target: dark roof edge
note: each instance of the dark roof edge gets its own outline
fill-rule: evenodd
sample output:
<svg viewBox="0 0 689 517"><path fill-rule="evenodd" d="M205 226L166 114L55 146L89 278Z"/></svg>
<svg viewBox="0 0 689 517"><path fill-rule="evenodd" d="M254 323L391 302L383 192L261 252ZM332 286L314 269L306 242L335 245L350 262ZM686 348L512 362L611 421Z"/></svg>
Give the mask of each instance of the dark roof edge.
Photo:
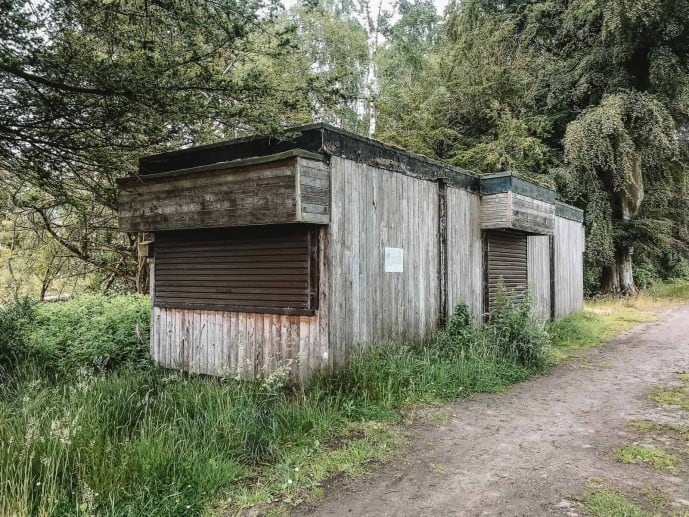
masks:
<svg viewBox="0 0 689 517"><path fill-rule="evenodd" d="M118 185L136 184L150 180L175 177L202 172L233 169L258 165L300 157L314 160L323 161L327 160L325 156L300 149L294 149L269 155L238 159L182 169L177 169L165 172L151 173L143 175L131 176L115 179Z"/></svg>
<svg viewBox="0 0 689 517"><path fill-rule="evenodd" d="M402 173L408 176L434 181L444 180L450 185L475 192L479 192L479 176L473 173L430 158L407 151L401 148L359 135L350 132L327 124L322 124L323 138L323 153L362 163L383 169Z"/></svg>
<svg viewBox="0 0 689 517"><path fill-rule="evenodd" d="M507 192L509 191L548 203L554 203L556 198L555 190L551 187L547 187L534 181L521 176L512 172L502 172L492 174L482 175L480 181L481 195L487 195Z"/></svg>
<svg viewBox="0 0 689 517"><path fill-rule="evenodd" d="M560 201L555 201L556 216L582 223L584 222L584 211L578 208Z"/></svg>
<svg viewBox="0 0 689 517"><path fill-rule="evenodd" d="M428 180L446 179L452 185L478 192L479 188L479 177L472 173L426 157L323 123L310 124L285 128L284 132L277 136L250 136L222 142L143 157L139 161L139 172L141 176L206 166L221 162L232 162L236 160L275 154L299 148L312 153L336 156L381 168Z"/></svg>

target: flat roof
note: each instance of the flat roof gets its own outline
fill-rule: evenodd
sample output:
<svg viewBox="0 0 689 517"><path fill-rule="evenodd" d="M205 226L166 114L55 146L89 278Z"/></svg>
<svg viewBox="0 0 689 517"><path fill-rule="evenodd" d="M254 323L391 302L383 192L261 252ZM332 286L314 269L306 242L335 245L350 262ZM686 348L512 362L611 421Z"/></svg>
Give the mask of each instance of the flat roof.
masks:
<svg viewBox="0 0 689 517"><path fill-rule="evenodd" d="M317 123L288 127L278 136L255 135L141 157L139 161L139 174L142 179L158 177L177 171L186 173L224 166L240 166L264 157L268 160L293 153L325 157L336 156L380 168L431 181L444 180L450 185L478 193L489 187L495 189L500 182L514 177L526 194L550 202L555 202L555 189L550 186L512 172L504 172L482 175L421 155L321 122ZM577 220L583 219L583 214L580 210L558 202L561 206L559 211L570 218Z"/></svg>
<svg viewBox="0 0 689 517"><path fill-rule="evenodd" d="M325 123L311 124L286 128L280 136L257 135L142 157L139 161L139 174L143 176L183 169L191 169L221 162L230 162L243 159L276 154L297 149L326 156L336 156L378 167L429 180L446 179L450 184L476 192L480 190L479 175L418 154L337 128Z"/></svg>

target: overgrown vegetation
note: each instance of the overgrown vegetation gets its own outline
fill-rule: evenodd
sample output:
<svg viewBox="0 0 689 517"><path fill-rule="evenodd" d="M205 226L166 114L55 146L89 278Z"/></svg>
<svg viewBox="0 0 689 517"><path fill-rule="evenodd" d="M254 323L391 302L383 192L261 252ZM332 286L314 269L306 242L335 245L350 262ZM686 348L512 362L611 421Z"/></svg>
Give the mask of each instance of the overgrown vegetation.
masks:
<svg viewBox="0 0 689 517"><path fill-rule="evenodd" d="M624 463L648 465L656 469L661 470L676 471L679 467L681 463L680 458L662 449L635 444L627 444L619 446L615 450L615 455L618 460Z"/></svg>
<svg viewBox="0 0 689 517"><path fill-rule="evenodd" d="M88 296L64 303L5 307L5 326L24 330L4 336L25 353L0 387L0 502L0 515L62 515L106 513L116 515L167 515L199 512L220 498L234 508L273 500L277 493L283 501L295 502L334 471L353 471L369 459L385 456L401 440L394 424L407 404L447 401L476 392L494 392L545 369L548 341L543 325L533 319L527 306L514 305L504 298L489 325L479 325L469 318L466 307L459 306L447 330L439 332L427 346L408 346L391 342L358 352L348 368L332 376L321 376L303 388L293 388L279 373L263 381L243 382L196 377L155 368L144 359L141 343L147 343L147 299L133 296L107 297ZM34 323L30 328L24 325L27 310Z"/></svg>
<svg viewBox="0 0 689 517"><path fill-rule="evenodd" d="M588 493L585 500L585 505L587 510L592 517L652 517L652 514L644 510L640 507L626 498L623 494L615 490L607 488L598 488Z"/></svg>
<svg viewBox="0 0 689 517"><path fill-rule="evenodd" d="M147 364L150 309L150 303L147 297L136 295L104 296L98 295L85 295L65 303L37 304L25 299L0 308L0 362L7 366L16 365L19 359L40 365L41 372L51 378L59 378L74 374L77 370L85 368L91 372L109 371L126 364Z"/></svg>
<svg viewBox="0 0 689 517"><path fill-rule="evenodd" d="M689 299L689 282L679 280L669 283L655 283L647 290L634 297L605 297L588 300L584 311L559 319L547 328L552 339L554 361L562 360L579 350L594 347L610 338L635 326L656 319L658 311Z"/></svg>
<svg viewBox="0 0 689 517"><path fill-rule="evenodd" d="M425 345L382 343L356 353L347 369L313 379L309 385L295 389L281 373L263 381L243 382L197 377L160 369L147 362L148 299L140 296L92 296L61 303L18 302L2 308L0 340L4 374L0 392L0 514L63 514L164 515L201 512L213 504L236 509L270 502L295 503L319 495L319 483L333 472L358 473L366 461L389 456L403 439L398 422L411 405L450 401L477 392L495 392L544 370L562 351L591 346L639 320L648 308L663 307L666 302L649 299L603 301L590 304L586 312L546 326L533 318L527 304L515 304L501 296L489 324L477 324L464 305L458 306L446 328Z"/></svg>

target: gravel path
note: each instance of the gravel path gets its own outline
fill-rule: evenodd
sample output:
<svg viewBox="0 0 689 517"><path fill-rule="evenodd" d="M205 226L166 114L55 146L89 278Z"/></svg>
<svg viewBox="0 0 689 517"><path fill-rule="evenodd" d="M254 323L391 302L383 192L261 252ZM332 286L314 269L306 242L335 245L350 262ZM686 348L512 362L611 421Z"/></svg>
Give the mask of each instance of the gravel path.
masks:
<svg viewBox="0 0 689 517"><path fill-rule="evenodd" d="M675 383L677 372L689 371L689 309L687 305L662 314L658 321L640 326L552 371L547 375L519 385L505 394L473 396L450 407L450 418L443 425L427 424L414 427L412 440L406 452L374 473L352 482L335 484L326 490L326 497L315 508L298 510L307 515L401 516L406 515L503 515L507 516L574 515L582 511L572 501L584 494L590 478L600 478L610 485L633 491L649 484L660 487L678 501L689 498L689 484L686 479L639 466L623 465L615 461L611 451L616 445L634 440L624 421L654 417L659 412L643 395L651 386Z"/></svg>

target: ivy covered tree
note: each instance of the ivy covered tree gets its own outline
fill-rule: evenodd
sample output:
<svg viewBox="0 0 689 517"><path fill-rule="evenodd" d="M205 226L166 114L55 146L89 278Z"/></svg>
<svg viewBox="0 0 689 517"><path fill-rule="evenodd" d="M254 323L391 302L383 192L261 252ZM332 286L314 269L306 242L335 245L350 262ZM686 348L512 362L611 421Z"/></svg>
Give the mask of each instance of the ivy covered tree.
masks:
<svg viewBox="0 0 689 517"><path fill-rule="evenodd" d="M685 181L686 164L681 161L678 133L689 121L689 24L686 17L689 1L630 2L622 0L602 2L575 0L566 3L542 2L533 5L524 30L532 29L531 45L544 45L538 100L547 108L556 112L563 123L568 122L563 140L564 172L559 178L564 188L575 186L570 192L571 199L586 208L588 232L587 255L589 267L601 269L601 291L633 294L636 290L633 272L634 249L665 248L677 240L667 216L657 210L645 210L644 203L649 194L669 188L681 188Z"/></svg>
<svg viewBox="0 0 689 517"><path fill-rule="evenodd" d="M642 217L642 207L646 191L662 188L673 179L672 170L678 157L678 148L675 136L675 123L663 104L650 94L631 91L606 95L597 106L588 109L568 126L564 142L566 171L570 176L570 195L586 200L589 226L589 237L586 250L590 264L602 268L602 289L606 292L621 292L630 294L635 292L632 264L634 246L643 234L648 241L661 246L668 233L667 221Z"/></svg>

